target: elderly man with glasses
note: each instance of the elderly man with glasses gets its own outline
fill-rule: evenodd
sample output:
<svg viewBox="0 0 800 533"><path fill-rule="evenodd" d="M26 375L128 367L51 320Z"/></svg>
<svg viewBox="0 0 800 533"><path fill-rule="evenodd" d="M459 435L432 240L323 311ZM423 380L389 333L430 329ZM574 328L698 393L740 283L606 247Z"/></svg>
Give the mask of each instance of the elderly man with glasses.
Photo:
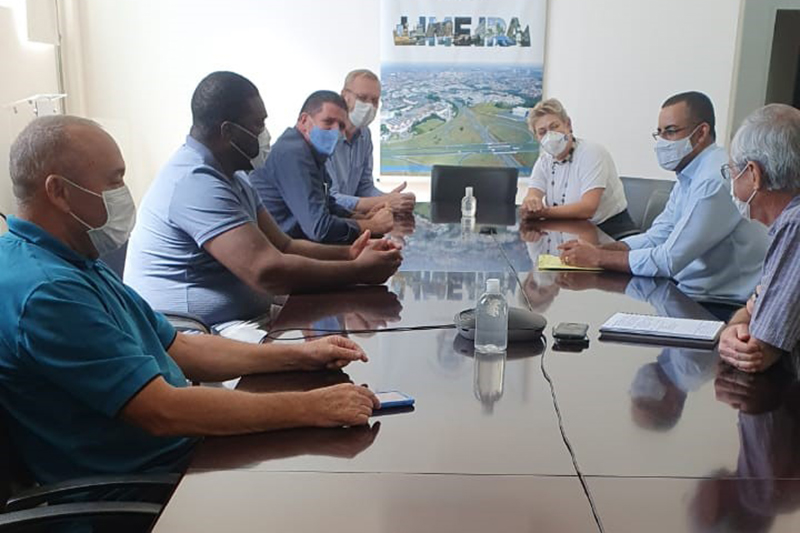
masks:
<svg viewBox="0 0 800 533"><path fill-rule="evenodd" d="M683 292L704 304L717 316L727 320L731 308L722 304L746 301L758 282L761 262L766 254L768 240L764 227L740 217L729 197L729 184L721 177L719 169L728 159L724 149L716 145L714 106L707 96L698 92L688 92L675 95L665 101L659 114L655 150L660 165L665 169L676 172L677 181L664 210L655 220L648 232L605 245L596 246L578 240L562 244L562 260L570 265L600 267L641 276L673 278Z"/></svg>
<svg viewBox="0 0 800 533"><path fill-rule="evenodd" d="M772 104L757 110L746 119L736 134L731 146L730 163L723 168L723 174L730 179L733 201L743 218L756 220L769 227L772 239L763 267L759 288L744 308L736 313L722 334L719 349L722 359L738 369L749 372L762 372L786 356L791 355L790 363L796 363L800 348L800 110L786 105Z"/></svg>

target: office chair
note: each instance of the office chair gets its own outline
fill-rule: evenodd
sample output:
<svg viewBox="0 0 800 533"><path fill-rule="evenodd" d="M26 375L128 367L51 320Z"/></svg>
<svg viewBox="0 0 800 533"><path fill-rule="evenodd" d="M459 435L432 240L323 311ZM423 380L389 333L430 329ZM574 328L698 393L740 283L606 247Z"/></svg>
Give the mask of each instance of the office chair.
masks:
<svg viewBox="0 0 800 533"><path fill-rule="evenodd" d="M6 413L0 408L0 532L49 531L58 526L78 523L94 525L92 531L146 531L158 515L180 478L180 474L142 474L86 477L43 486L36 485L32 480L11 440L6 421ZM126 496L124 501L113 501L113 493L124 489Z"/></svg>
<svg viewBox="0 0 800 533"><path fill-rule="evenodd" d="M649 229L653 221L663 210L674 186L674 181L644 178L621 177L628 205L628 211L635 224L644 232Z"/></svg>
<svg viewBox="0 0 800 533"><path fill-rule="evenodd" d="M654 190L648 199L647 205L644 212L642 223L642 227L644 231L650 228L655 218L662 213L669 199L671 191L663 190Z"/></svg>
<svg viewBox="0 0 800 533"><path fill-rule="evenodd" d="M469 186L473 187L473 194L477 198L479 211L482 203L487 204L507 204L514 205L517 192L518 169L513 167L486 167L433 165L431 176L431 202L460 202L465 193L465 188Z"/></svg>

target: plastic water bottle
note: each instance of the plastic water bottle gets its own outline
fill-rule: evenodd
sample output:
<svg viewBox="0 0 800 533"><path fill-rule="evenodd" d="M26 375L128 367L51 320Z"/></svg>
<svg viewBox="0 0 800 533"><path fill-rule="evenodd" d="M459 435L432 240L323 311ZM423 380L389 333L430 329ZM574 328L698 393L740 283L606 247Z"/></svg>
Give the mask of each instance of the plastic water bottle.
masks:
<svg viewBox="0 0 800 533"><path fill-rule="evenodd" d="M473 195L473 187L466 187L465 191L465 195L462 200L461 205L461 209L462 217L469 218L474 218L476 213L477 207L477 199Z"/></svg>
<svg viewBox="0 0 800 533"><path fill-rule="evenodd" d="M507 347L508 321L508 305L504 295L500 291L500 283L498 279L488 279L486 292L479 299L476 310L475 350L486 353L493 353L504 352Z"/></svg>

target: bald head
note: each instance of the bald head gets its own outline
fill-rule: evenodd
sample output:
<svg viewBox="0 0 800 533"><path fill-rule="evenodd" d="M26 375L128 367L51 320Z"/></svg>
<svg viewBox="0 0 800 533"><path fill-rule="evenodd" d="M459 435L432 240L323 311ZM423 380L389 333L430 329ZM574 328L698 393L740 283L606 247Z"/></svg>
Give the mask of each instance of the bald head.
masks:
<svg viewBox="0 0 800 533"><path fill-rule="evenodd" d="M124 186L125 165L119 149L113 138L95 122L74 116L51 116L34 119L20 134L12 145L10 152L10 172L14 193L19 205L19 217L36 224L77 252L87 257L97 257L98 253L87 232L87 228L100 228L110 219L102 193Z"/></svg>
<svg viewBox="0 0 800 533"><path fill-rule="evenodd" d="M98 158L109 157L121 160L118 148L113 140L96 122L83 118L66 115L58 115L36 118L21 132L12 145L10 151L9 169L15 197L20 205L27 205L44 187L46 178L51 175L67 176L75 181L82 182L98 164Z"/></svg>

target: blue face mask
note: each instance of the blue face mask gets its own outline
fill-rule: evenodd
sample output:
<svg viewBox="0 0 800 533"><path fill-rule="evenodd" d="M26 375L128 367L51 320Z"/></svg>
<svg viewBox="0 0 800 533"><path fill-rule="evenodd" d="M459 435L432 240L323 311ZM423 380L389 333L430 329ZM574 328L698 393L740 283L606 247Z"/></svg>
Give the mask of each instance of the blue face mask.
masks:
<svg viewBox="0 0 800 533"><path fill-rule="evenodd" d="M327 156L332 155L336 147L340 137L340 133L338 129L334 129L328 130L319 128L318 126L314 125L309 134L310 141L313 147L321 154Z"/></svg>

